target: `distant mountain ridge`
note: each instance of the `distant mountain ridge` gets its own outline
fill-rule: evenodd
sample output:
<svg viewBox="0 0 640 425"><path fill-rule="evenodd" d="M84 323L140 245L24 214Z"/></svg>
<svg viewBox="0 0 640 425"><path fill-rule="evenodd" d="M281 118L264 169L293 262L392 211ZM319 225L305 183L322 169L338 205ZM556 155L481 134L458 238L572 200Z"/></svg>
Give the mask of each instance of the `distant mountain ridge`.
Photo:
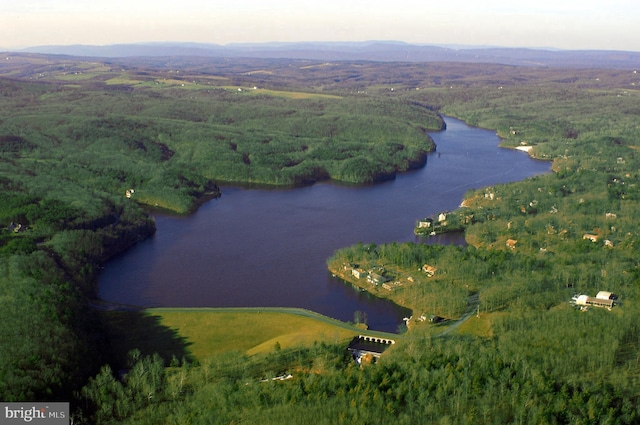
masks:
<svg viewBox="0 0 640 425"><path fill-rule="evenodd" d="M640 69L640 52L597 50L563 50L493 47L473 47L457 48L412 44L394 41L367 41L365 42L316 42L242 43L224 45L201 43L173 42L156 42L132 44L118 44L101 46L91 45L57 45L32 47L19 50L22 52L103 58L130 57L185 57L194 56L205 57L254 58L279 58L335 61L344 60L356 61L415 62L446 62L491 63L520 66L632 69Z"/></svg>

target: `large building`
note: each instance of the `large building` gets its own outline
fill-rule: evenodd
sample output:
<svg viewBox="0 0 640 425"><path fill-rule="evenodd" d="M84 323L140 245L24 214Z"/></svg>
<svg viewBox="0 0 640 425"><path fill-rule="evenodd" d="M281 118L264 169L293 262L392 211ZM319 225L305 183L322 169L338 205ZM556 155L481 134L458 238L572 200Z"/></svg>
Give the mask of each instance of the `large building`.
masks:
<svg viewBox="0 0 640 425"><path fill-rule="evenodd" d="M614 304L614 300L607 298L592 297L585 295L580 295L573 298L576 306L580 306L582 308L595 307L606 308L611 310Z"/></svg>
<svg viewBox="0 0 640 425"><path fill-rule="evenodd" d="M354 337L348 347L348 350L352 355L357 363L361 364L367 357L373 360L379 358L382 353L392 345L395 344L395 340L370 336L361 335Z"/></svg>

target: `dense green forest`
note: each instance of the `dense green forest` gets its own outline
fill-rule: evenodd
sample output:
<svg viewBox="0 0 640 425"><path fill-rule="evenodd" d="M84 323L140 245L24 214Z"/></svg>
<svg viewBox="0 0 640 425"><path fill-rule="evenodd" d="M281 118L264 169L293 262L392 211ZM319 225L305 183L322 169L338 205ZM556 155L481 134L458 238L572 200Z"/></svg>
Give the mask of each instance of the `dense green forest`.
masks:
<svg viewBox="0 0 640 425"><path fill-rule="evenodd" d="M426 131L441 128L444 121L434 112L417 102L395 99L355 98L290 91L229 87L172 78L160 73L118 71L93 62L67 61L63 64L37 56L22 56L0 66L0 148L0 262L2 342L0 369L0 399L12 401L48 398L70 398L71 392L110 358L98 316L87 301L95 297L97 270L106 260L154 232L154 222L141 208L141 204L187 214L208 198L219 196L218 182L299 185L330 178L353 184L392 178L396 172L422 166L434 146Z"/></svg>
<svg viewBox="0 0 640 425"><path fill-rule="evenodd" d="M189 61L101 62L25 55L0 66L0 338L0 400L72 400L75 421L82 423L430 423L453 424L516 423L637 423L640 419L640 323L637 213L640 206L637 150L640 146L638 74L630 70L567 70L464 64L317 63L310 61ZM93 305L97 269L110 257L152 233L155 225L141 206L155 206L184 213L218 193L217 182L298 185L329 178L350 183L370 183L422 165L433 146L425 131L443 127L439 113L455 116L471 124L496 130L507 147L532 146L531 155L553 162L553 173L514 183L469 191L461 208L451 213L448 220L464 226L467 247L437 246L414 243L361 244L339 250L328 262L331 269L355 264L365 268L384 266L384 273L401 284L378 293L412 309L415 317L434 314L453 321L475 307L479 317L444 337L441 326L413 319L408 330L375 365L357 367L342 345L320 341L312 347L277 349L265 356L228 353L201 363L132 351L126 375L118 374L101 314ZM578 310L569 303L575 293L594 295L603 289L619 296L613 309ZM431 278L420 270L425 263L437 269ZM291 379L271 380L290 373Z"/></svg>

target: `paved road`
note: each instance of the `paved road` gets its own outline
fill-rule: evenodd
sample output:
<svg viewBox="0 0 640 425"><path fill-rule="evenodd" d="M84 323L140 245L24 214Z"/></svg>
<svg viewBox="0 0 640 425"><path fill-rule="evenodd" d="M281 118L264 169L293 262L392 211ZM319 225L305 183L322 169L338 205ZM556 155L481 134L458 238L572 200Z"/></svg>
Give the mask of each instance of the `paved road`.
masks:
<svg viewBox="0 0 640 425"><path fill-rule="evenodd" d="M433 336L434 337L440 337L445 336L450 333L457 328L474 315L477 311L479 303L479 294L475 294L469 297L469 305L467 309L463 315L454 323L450 325L440 333Z"/></svg>

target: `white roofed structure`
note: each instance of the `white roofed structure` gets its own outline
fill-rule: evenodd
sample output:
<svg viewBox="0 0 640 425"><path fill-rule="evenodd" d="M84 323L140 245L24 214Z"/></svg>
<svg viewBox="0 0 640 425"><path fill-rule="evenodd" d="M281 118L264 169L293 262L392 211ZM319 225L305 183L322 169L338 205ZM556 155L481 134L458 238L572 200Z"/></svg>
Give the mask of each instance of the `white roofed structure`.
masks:
<svg viewBox="0 0 640 425"><path fill-rule="evenodd" d="M614 300L610 299L604 299L595 297L591 297L586 295L580 295L574 299L577 306L587 307L591 306L596 307L606 308L611 310L614 304Z"/></svg>
<svg viewBox="0 0 640 425"><path fill-rule="evenodd" d="M599 291L597 295L596 294L596 298L601 299L612 299L612 293L607 291Z"/></svg>

